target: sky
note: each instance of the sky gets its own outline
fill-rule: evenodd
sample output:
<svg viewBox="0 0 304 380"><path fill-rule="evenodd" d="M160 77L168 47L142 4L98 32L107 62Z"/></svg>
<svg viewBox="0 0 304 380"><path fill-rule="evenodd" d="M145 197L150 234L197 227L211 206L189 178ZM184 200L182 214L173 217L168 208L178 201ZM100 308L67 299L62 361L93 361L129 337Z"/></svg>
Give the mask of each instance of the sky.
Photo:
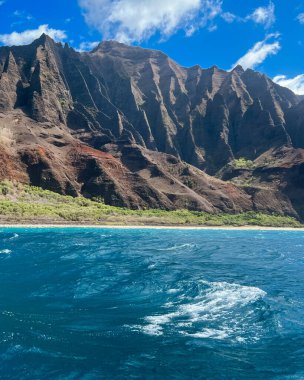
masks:
<svg viewBox="0 0 304 380"><path fill-rule="evenodd" d="M228 71L238 64L264 73L280 84L290 88L298 94L304 94L304 0L54 0L50 1L24 0L0 0L0 45L16 45L29 44L43 33L48 34L57 41L66 42L79 51L91 51L101 40L115 40L132 45L161 50L181 65L188 67L198 64L204 68L215 65Z"/></svg>

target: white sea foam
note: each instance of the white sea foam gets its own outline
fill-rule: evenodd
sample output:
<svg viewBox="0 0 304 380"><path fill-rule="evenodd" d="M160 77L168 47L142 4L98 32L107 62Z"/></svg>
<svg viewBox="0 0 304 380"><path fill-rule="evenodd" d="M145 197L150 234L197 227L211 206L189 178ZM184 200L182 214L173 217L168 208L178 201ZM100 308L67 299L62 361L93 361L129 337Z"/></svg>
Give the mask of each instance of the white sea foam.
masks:
<svg viewBox="0 0 304 380"><path fill-rule="evenodd" d="M191 337L203 339L204 338L220 339L219 340L225 339L229 337L229 331L215 329L207 328L203 330L204 331L193 333L194 334L187 333L183 333L183 335L191 336Z"/></svg>
<svg viewBox="0 0 304 380"><path fill-rule="evenodd" d="M12 251L8 249L2 249L4 250L0 250L0 254L8 255L12 253Z"/></svg>
<svg viewBox="0 0 304 380"><path fill-rule="evenodd" d="M172 288L166 291L168 292L166 293L171 294L178 293L179 291L179 289L176 289Z"/></svg>
<svg viewBox="0 0 304 380"><path fill-rule="evenodd" d="M199 285L200 289L197 296L191 297L186 294L178 298L178 302L171 302L164 304L164 308L170 308L174 309L172 312L144 317L146 324L139 329L144 333L151 335L161 335L167 333L179 333L186 336L203 339L233 339L238 342L246 341L243 335L249 336L251 332L250 340L256 340L262 329L262 327L255 323L256 312L252 304L261 299L267 294L264 291L256 287L244 286L222 282L209 283L202 280Z"/></svg>
<svg viewBox="0 0 304 380"><path fill-rule="evenodd" d="M148 324L148 325L141 327L142 332L148 335L155 336L163 335L163 329L161 325L153 324Z"/></svg>
<svg viewBox="0 0 304 380"><path fill-rule="evenodd" d="M12 237L9 238L9 240L13 240L18 238L20 236L16 233L14 233Z"/></svg>

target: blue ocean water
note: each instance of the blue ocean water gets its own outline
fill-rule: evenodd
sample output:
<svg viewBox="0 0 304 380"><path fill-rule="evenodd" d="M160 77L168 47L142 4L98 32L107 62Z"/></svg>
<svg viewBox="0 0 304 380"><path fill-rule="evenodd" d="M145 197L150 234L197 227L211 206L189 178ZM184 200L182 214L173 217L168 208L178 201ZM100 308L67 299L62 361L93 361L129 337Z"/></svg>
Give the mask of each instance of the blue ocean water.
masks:
<svg viewBox="0 0 304 380"><path fill-rule="evenodd" d="M304 379L304 233L300 231L278 231L162 230L74 229L0 229L0 379L291 379Z"/></svg>

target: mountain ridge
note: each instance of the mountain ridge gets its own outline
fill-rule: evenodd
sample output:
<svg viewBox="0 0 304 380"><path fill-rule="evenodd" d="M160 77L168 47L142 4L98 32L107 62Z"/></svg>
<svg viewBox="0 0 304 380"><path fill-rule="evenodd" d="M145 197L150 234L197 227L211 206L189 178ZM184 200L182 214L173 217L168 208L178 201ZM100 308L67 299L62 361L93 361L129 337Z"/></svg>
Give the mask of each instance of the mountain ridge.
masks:
<svg viewBox="0 0 304 380"><path fill-rule="evenodd" d="M229 72L215 67L204 69L197 65L189 68L182 67L160 51L134 47L111 41L103 42L90 52L79 53L66 44L56 43L49 36L44 35L27 46L0 47L0 127L12 135L10 143L2 148L18 168L16 177L37 185L64 193L104 197L107 203L134 208L157 207L169 209L180 208L199 209L210 212L239 212L254 209L302 217L303 213L301 200L302 182L289 186L293 181L283 182L280 176L277 185L273 186L271 178L265 177L265 166L261 165L261 157L273 162L275 173L277 169L277 155L281 152L291 159L291 151L301 154L304 143L302 136L304 101L291 91L276 84L263 74L238 66ZM230 165L241 157L254 162L255 173L249 187L245 168L241 174ZM301 161L292 170L301 170ZM206 189L214 187L212 194Z"/></svg>

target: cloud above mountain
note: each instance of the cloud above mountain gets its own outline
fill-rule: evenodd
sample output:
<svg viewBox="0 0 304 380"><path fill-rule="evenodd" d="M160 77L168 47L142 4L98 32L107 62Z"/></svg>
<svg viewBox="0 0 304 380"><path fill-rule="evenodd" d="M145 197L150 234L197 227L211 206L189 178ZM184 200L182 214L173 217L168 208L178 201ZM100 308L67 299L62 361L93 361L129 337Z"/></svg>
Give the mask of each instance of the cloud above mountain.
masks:
<svg viewBox="0 0 304 380"><path fill-rule="evenodd" d="M184 31L186 36L189 37L199 29L205 27L210 31L217 30L216 18L220 16L224 20L229 23L236 21L243 22L252 21L265 27L268 28L275 22L275 5L271 2L265 6L261 6L255 9L247 16L241 17L227 11L223 11L223 0L121 0L78 0L86 21L89 26L97 30L102 34L104 39L113 39L126 43L139 42L147 40L155 34L159 34L161 39L166 39L180 30Z"/></svg>
<svg viewBox="0 0 304 380"><path fill-rule="evenodd" d="M290 89L295 93L299 95L304 95L304 74L300 74L302 75L298 75L293 78L288 78L287 76L283 75L279 75L273 78L273 81L278 84L284 87L286 87Z"/></svg>
<svg viewBox="0 0 304 380"><path fill-rule="evenodd" d="M266 36L264 40L255 43L253 47L249 49L247 53L238 60L232 67L233 68L238 65L240 65L245 69L249 68L253 69L265 61L266 58L272 55L276 55L280 51L281 47L279 40L278 42L279 33L271 34Z"/></svg>
<svg viewBox="0 0 304 380"><path fill-rule="evenodd" d="M268 6L264 7L259 7L253 11L250 15L246 17L246 20L251 20L258 24L261 24L268 28L274 24L275 20L275 7L274 5L271 1Z"/></svg>
<svg viewBox="0 0 304 380"><path fill-rule="evenodd" d="M241 17L233 13L229 12L223 12L220 17L228 23L238 22L245 23L251 21L257 24L261 25L266 29L270 28L274 24L276 20L275 13L275 5L271 2L266 6L261 6L253 10L251 13L244 17Z"/></svg>
<svg viewBox="0 0 304 380"><path fill-rule="evenodd" d="M26 30L22 32L13 32L9 34L0 34L0 43L10 46L15 45L23 45L31 43L34 40L40 37L44 33L48 35L52 38L57 41L61 41L68 37L65 32L66 31L51 28L46 24L41 25L36 29L32 29Z"/></svg>
<svg viewBox="0 0 304 380"><path fill-rule="evenodd" d="M205 26L217 16L221 13L222 0L155 0L119 0L115 1L107 0L79 0L79 4L83 10L86 22L92 27L100 31L105 39L115 39L122 42L139 42L149 38L156 33L159 33L162 38L166 39L178 30L183 29L188 36L192 34L199 28Z"/></svg>

